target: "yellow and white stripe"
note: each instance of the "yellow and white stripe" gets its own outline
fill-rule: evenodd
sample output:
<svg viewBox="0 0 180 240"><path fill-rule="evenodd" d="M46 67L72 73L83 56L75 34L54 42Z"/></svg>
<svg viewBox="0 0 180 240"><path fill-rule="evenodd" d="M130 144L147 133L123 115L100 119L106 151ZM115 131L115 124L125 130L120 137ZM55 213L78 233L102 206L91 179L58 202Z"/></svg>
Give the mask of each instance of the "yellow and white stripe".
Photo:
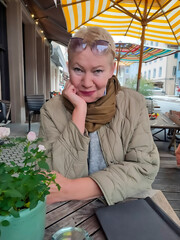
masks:
<svg viewBox="0 0 180 240"><path fill-rule="evenodd" d="M99 26L103 27L109 31L113 35L124 35L137 38L140 38L142 33L142 26L141 22L122 12L121 8L117 9L113 3L118 1L116 0L61 0L62 7L66 21L68 33L69 32L73 33L80 27L84 25L87 26ZM166 16L163 15L147 23L145 34L145 40L157 41L166 43L171 44L180 44L180 0L155 0L151 9L149 10L152 0L142 0L139 9L142 15L140 15L134 2L135 1L139 4L139 0L129 0L127 1L123 0L118 3L119 6L124 8L132 14L136 14L136 15L140 20L142 18L144 9L144 2L148 1L148 7L147 12L149 12L147 19L148 19L160 8L158 3L159 1L162 7L166 3L168 3L163 9L164 14L167 11ZM161 9L158 13L162 13Z"/></svg>

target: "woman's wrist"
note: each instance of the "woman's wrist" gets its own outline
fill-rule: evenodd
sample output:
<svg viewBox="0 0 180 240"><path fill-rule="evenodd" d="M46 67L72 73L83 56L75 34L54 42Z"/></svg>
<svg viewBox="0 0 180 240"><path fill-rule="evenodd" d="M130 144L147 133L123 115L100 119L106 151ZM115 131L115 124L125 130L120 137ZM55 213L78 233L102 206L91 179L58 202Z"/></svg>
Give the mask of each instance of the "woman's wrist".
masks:
<svg viewBox="0 0 180 240"><path fill-rule="evenodd" d="M82 106L79 106L75 107L72 114L72 120L74 123L78 128L82 134L84 134L85 126L85 122L87 111L87 105L84 105L84 107L82 103Z"/></svg>
<svg viewBox="0 0 180 240"><path fill-rule="evenodd" d="M99 197L103 195L102 192L99 187L95 181L88 177L83 177L85 178L69 179L68 183L66 187L67 199L65 200L86 200L95 198Z"/></svg>

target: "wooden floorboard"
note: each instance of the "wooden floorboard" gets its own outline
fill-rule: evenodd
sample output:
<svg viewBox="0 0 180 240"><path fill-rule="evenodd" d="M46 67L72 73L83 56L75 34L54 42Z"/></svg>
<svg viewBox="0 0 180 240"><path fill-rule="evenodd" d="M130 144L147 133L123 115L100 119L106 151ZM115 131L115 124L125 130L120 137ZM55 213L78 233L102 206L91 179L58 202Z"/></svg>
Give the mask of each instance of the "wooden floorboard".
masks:
<svg viewBox="0 0 180 240"><path fill-rule="evenodd" d="M174 150L173 148L169 150L168 148L169 142L155 142L158 148L158 149L160 156L160 168L155 180L153 184L153 188L161 190L166 197L172 207L176 213L179 218L180 218L180 167L177 167L175 153L174 155Z"/></svg>

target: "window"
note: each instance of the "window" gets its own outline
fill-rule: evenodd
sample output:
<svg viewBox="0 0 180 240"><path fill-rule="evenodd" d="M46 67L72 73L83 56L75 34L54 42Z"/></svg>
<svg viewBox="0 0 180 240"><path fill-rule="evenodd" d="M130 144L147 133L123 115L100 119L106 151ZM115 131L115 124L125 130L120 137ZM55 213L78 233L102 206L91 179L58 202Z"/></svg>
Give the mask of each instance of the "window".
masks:
<svg viewBox="0 0 180 240"><path fill-rule="evenodd" d="M162 67L160 67L159 70L159 77L162 77Z"/></svg>
<svg viewBox="0 0 180 240"><path fill-rule="evenodd" d="M178 53L175 53L174 56L175 59L179 58L178 57Z"/></svg>
<svg viewBox="0 0 180 240"><path fill-rule="evenodd" d="M146 80L146 70L144 73L144 77Z"/></svg>
<svg viewBox="0 0 180 240"><path fill-rule="evenodd" d="M153 69L153 78L157 77L156 76L156 69Z"/></svg>
<svg viewBox="0 0 180 240"><path fill-rule="evenodd" d="M155 46L158 46L158 42L156 42Z"/></svg>
<svg viewBox="0 0 180 240"><path fill-rule="evenodd" d="M151 41L150 45L153 46L153 41Z"/></svg>
<svg viewBox="0 0 180 240"><path fill-rule="evenodd" d="M148 79L150 79L151 75L151 70L149 70L148 73Z"/></svg>
<svg viewBox="0 0 180 240"><path fill-rule="evenodd" d="M172 75L175 76L176 74L176 66L173 66L173 68Z"/></svg>
<svg viewBox="0 0 180 240"><path fill-rule="evenodd" d="M126 68L125 72L128 73L129 73L129 68Z"/></svg>
<svg viewBox="0 0 180 240"><path fill-rule="evenodd" d="M178 70L180 70L180 60L178 63Z"/></svg>

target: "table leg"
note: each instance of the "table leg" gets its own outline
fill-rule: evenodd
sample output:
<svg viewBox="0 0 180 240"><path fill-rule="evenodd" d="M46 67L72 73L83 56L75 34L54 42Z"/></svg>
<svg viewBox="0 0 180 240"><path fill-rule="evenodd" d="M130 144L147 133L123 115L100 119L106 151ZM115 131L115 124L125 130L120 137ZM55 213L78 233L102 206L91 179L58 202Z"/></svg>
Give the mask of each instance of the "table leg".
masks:
<svg viewBox="0 0 180 240"><path fill-rule="evenodd" d="M173 133L172 138L168 147L170 149L173 144L174 146L174 151L176 151L176 131L178 130L174 129Z"/></svg>

